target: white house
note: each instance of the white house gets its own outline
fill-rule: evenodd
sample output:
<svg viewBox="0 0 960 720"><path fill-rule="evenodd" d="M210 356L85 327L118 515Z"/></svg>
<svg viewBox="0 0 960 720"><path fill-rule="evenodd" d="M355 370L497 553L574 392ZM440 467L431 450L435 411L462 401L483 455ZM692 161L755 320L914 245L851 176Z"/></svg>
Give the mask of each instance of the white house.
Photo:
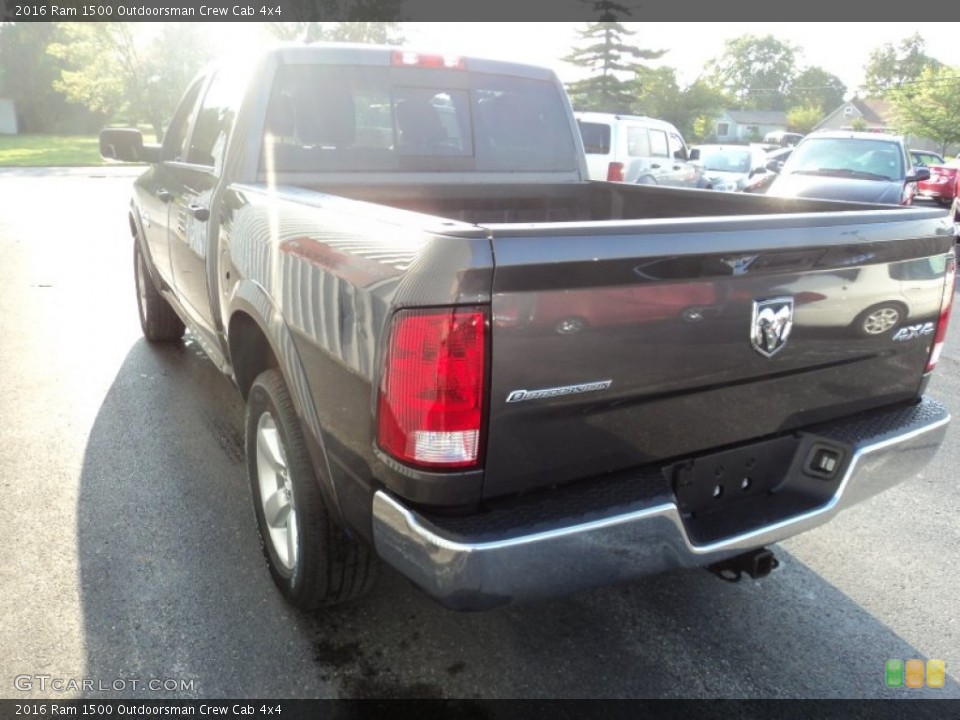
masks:
<svg viewBox="0 0 960 720"><path fill-rule="evenodd" d="M732 110L726 110L714 120L714 135L717 143L739 143L758 142L769 132L788 130L788 126L786 113L781 111Z"/></svg>

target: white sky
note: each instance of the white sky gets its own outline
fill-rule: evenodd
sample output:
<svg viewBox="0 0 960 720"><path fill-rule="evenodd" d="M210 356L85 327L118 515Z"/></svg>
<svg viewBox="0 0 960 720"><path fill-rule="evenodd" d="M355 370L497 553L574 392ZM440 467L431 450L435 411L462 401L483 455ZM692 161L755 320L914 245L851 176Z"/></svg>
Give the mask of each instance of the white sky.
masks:
<svg viewBox="0 0 960 720"><path fill-rule="evenodd" d="M747 34L762 36L768 34L801 47L797 63L802 67L817 65L838 76L851 91L862 83L864 66L871 50L888 42L896 43L918 31L925 39L927 53L947 65L960 66L960 43L956 23L845 23L841 22L797 23L760 22L714 23L625 23L627 28L637 33L629 39L643 49L664 49L668 51L657 63L677 68L682 83L693 82L708 61L722 55L725 40ZM404 33L409 43L423 48L528 62L552 67L565 82L577 78L577 70L558 59L570 52L576 40L575 30L584 23L404 23Z"/></svg>
<svg viewBox="0 0 960 720"><path fill-rule="evenodd" d="M960 67L960 35L957 23L898 22L894 23L846 23L842 22L792 23L779 22L695 23L668 22L664 23L624 23L637 34L629 39L643 49L666 49L665 56L653 63L676 67L682 84L690 84L701 74L706 63L722 54L725 40L747 34L761 36L769 34L800 47L797 64L801 67L816 65L838 76L848 87L848 97L863 81L863 68L872 50L888 42L896 44L917 31L925 38L927 54L948 65ZM572 49L576 40L576 30L585 23L547 22L477 23L401 23L407 44L426 51L435 50L453 54L473 55L543 65L553 68L564 82L582 77L582 71L561 61ZM254 23L210 23L223 50L234 50L264 37L264 31Z"/></svg>

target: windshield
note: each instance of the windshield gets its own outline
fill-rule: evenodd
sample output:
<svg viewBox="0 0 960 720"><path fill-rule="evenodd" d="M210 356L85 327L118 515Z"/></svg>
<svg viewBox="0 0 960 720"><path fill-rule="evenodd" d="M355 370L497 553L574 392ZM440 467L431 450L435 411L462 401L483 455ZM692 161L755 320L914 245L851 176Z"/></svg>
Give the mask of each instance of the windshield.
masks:
<svg viewBox="0 0 960 720"><path fill-rule="evenodd" d="M854 138L808 138L796 148L783 168L783 174L800 174L830 176L882 181L903 179L904 175L903 159L898 145L891 141Z"/></svg>
<svg viewBox="0 0 960 720"><path fill-rule="evenodd" d="M700 146L700 162L707 171L738 173L749 173L751 169L752 152L748 149L724 148Z"/></svg>
<svg viewBox="0 0 960 720"><path fill-rule="evenodd" d="M275 79L264 133L261 171L267 174L276 172L427 171L571 171L578 166L573 136L562 96L553 83L516 77L438 69L308 65L281 66Z"/></svg>

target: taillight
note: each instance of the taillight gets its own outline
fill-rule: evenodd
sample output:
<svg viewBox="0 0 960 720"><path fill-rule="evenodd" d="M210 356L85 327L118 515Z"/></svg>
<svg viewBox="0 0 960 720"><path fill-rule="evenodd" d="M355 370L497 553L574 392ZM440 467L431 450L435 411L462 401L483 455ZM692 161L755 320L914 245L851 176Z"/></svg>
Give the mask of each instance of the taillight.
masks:
<svg viewBox="0 0 960 720"><path fill-rule="evenodd" d="M607 181L614 182L623 182L625 177L624 172L624 164L621 162L610 162L608 166Z"/></svg>
<svg viewBox="0 0 960 720"><path fill-rule="evenodd" d="M463 70L466 66L465 62L462 57L436 54L427 54L406 50L394 50L391 55L391 64L396 65L431 68L441 68Z"/></svg>
<svg viewBox="0 0 960 720"><path fill-rule="evenodd" d="M933 371L937 364L943 348L950 316L955 289L956 277L956 260L954 256L947 257L944 292L936 334L934 339L934 343L926 369L926 373Z"/></svg>
<svg viewBox="0 0 960 720"><path fill-rule="evenodd" d="M478 465L485 393L486 312L476 309L406 310L398 312L393 318L379 391L378 408L378 441L381 448L401 462L428 468L466 468Z"/></svg>

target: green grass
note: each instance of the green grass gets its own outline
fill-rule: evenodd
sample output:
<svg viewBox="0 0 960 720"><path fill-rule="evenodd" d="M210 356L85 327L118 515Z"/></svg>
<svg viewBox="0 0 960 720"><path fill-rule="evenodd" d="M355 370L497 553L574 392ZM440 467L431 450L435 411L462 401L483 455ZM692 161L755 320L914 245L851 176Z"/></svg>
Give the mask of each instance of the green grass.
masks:
<svg viewBox="0 0 960 720"><path fill-rule="evenodd" d="M9 135L0 135L0 167L86 166L94 166L106 164L99 154L97 136Z"/></svg>

